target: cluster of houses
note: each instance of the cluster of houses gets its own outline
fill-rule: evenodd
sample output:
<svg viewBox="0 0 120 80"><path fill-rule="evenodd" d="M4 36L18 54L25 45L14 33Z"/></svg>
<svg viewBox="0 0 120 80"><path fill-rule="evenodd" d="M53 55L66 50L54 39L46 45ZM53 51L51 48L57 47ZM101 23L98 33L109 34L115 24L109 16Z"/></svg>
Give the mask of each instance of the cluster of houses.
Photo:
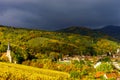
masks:
<svg viewBox="0 0 120 80"><path fill-rule="evenodd" d="M115 78L116 80L120 80L120 50L118 51L117 52L117 53L111 56L112 62L113 63L111 63L113 67L118 71L116 72L107 73L101 72L97 72L95 76L96 78L97 79L98 79L102 76L104 76L105 79ZM64 56L62 61L60 62L71 62L73 60L78 60L76 61L84 60L88 60L94 63L93 68L95 68L100 65L101 65L102 62L100 62L100 59L108 55L97 56L95 59L91 56L83 56L75 55L72 57L71 57L67 55L65 56Z"/></svg>

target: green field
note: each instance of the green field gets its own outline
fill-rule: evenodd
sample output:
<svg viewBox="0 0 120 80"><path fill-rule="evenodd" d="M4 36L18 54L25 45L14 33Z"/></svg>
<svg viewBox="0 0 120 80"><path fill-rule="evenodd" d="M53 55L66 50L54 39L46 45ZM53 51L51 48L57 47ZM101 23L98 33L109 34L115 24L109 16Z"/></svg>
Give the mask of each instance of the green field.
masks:
<svg viewBox="0 0 120 80"><path fill-rule="evenodd" d="M69 74L64 72L62 72L51 70L37 68L33 67L27 66L16 64L6 63L0 62L0 80L68 80L69 78Z"/></svg>

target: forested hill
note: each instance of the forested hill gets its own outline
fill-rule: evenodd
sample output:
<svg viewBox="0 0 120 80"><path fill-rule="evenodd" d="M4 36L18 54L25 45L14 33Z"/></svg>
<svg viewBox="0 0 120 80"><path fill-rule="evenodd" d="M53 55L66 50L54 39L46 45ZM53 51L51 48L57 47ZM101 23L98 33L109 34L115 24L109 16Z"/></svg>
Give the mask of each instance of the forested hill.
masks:
<svg viewBox="0 0 120 80"><path fill-rule="evenodd" d="M106 34L101 32L98 30L91 29L86 27L80 26L72 26L70 27L58 30L55 31L57 32L70 33L79 34L85 36L90 36L94 38L104 38L105 37L110 39L115 40L115 39L111 37Z"/></svg>
<svg viewBox="0 0 120 80"><path fill-rule="evenodd" d="M109 26L106 26L100 29L96 29L95 31L101 32L110 36L119 40L120 40L120 26L111 25L107 25Z"/></svg>
<svg viewBox="0 0 120 80"><path fill-rule="evenodd" d="M101 38L105 37L109 39L119 41L120 39L120 26L109 25L102 28L98 29L92 29L82 26L73 26L66 28L58 30L55 31L57 32L71 33L73 33L78 34L86 36L90 36L96 38Z"/></svg>
<svg viewBox="0 0 120 80"><path fill-rule="evenodd" d="M10 48L12 52L13 60L15 60L19 63L20 63L27 60L39 59L46 58L46 57L52 59L56 59L60 58L60 55L66 55L66 54L71 56L74 55L96 55L105 54L110 51L114 53L119 46L117 42L113 41L110 40L104 37L105 38L96 38L89 36L85 36L77 34L66 33L58 32L53 32L38 30L27 29L19 28L9 27L1 26L0 29L0 52L1 60L5 60L3 54L4 53L5 53L7 49L8 41L10 44ZM44 54L44 56L41 56L41 54Z"/></svg>

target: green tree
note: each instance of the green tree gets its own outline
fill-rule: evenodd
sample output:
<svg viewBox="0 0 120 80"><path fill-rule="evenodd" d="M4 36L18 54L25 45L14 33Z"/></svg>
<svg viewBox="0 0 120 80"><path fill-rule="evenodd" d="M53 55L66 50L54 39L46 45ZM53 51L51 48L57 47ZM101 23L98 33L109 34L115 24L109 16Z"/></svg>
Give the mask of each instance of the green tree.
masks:
<svg viewBox="0 0 120 80"><path fill-rule="evenodd" d="M98 53L96 54L100 54L101 56L101 54L114 53L116 50L118 46L116 42L105 39L100 39L102 40L98 40L96 44L94 46L94 50Z"/></svg>

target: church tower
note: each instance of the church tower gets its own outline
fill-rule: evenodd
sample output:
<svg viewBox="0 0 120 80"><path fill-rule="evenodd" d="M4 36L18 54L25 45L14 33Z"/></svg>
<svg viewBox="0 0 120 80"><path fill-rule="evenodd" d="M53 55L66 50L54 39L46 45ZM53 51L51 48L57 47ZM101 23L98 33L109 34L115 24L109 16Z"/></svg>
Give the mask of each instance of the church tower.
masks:
<svg viewBox="0 0 120 80"><path fill-rule="evenodd" d="M12 60L10 48L10 44L8 42L7 54L6 56L8 57L10 64L12 61Z"/></svg>

